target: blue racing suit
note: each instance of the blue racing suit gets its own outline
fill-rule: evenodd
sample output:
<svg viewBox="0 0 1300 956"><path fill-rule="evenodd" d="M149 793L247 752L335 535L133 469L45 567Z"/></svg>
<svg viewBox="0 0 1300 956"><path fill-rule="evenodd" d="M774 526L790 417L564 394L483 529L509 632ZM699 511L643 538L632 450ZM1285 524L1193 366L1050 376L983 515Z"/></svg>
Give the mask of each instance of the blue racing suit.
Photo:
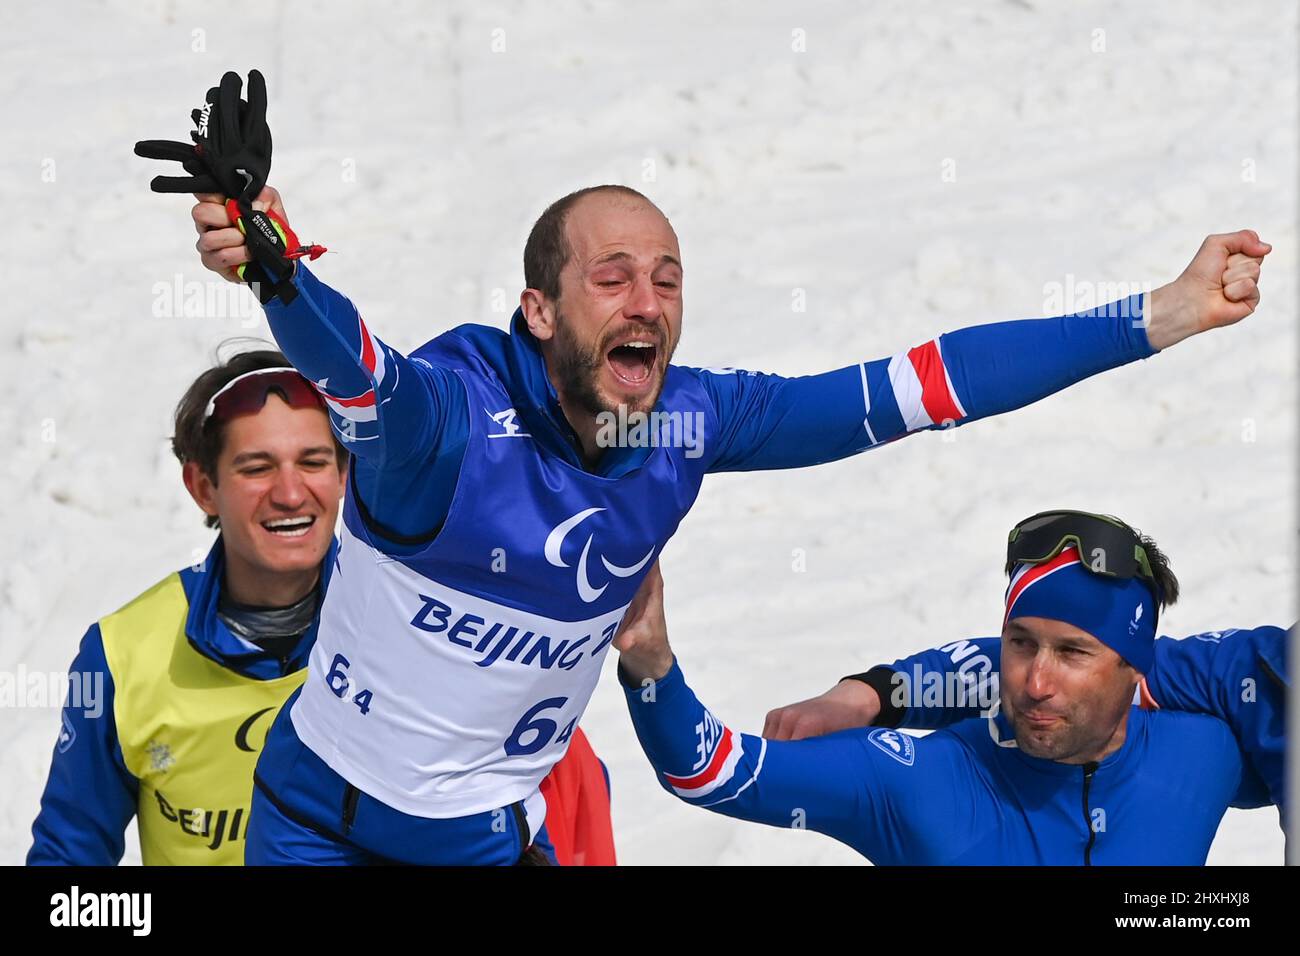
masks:
<svg viewBox="0 0 1300 956"><path fill-rule="evenodd" d="M275 721L259 764L248 842L248 862L341 861L340 841L407 862L512 862L541 817L535 785L561 756L585 704L616 625L648 569L693 503L705 473L799 467L848 457L919 430L947 428L1023 406L1098 372L1155 354L1140 320L1146 300L1141 295L1076 315L996 323L951 332L892 356L802 378L670 365L657 411L682 423L699 420L698 445L641 443L608 448L590 468L561 409L538 343L517 311L508 330L460 325L405 357L374 337L351 302L298 263L293 302L266 305L270 328L287 358L322 391L337 435L353 453L337 579L328 594L306 684Z"/></svg>
<svg viewBox="0 0 1300 956"><path fill-rule="evenodd" d="M1247 764L1242 787L1231 804L1241 809L1277 805L1285 825L1285 743L1288 630L1273 625L1247 629L1234 628L1197 634L1181 640L1163 635L1155 640L1155 663L1138 690L1142 707L1209 715L1224 721L1234 734ZM882 710L875 723L880 726L932 729L948 726L980 713L979 701L997 700L1001 638L988 637L957 641L897 660L892 666L872 669L892 672L883 681L869 680L879 691L892 682L897 693L882 694ZM937 688L949 685L969 687L968 702L965 706L940 693L926 695L925 686Z"/></svg>
<svg viewBox="0 0 1300 956"><path fill-rule="evenodd" d="M665 678L635 687L619 669L635 730L663 788L687 802L739 819L822 832L850 846L878 865L1203 865L1220 820L1241 783L1243 760L1227 724L1208 716L1130 708L1123 745L1099 762L1073 765L1032 757L1015 748L1013 735L1003 718L972 718L918 738L893 728L857 729L796 741L772 741L731 730L700 704L675 663Z"/></svg>

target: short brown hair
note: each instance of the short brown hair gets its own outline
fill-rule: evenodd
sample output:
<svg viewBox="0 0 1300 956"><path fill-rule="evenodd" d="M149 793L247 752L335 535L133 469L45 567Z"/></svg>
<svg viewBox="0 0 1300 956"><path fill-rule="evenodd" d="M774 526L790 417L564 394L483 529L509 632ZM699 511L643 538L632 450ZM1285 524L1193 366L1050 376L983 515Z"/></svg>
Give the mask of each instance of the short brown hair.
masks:
<svg viewBox="0 0 1300 956"><path fill-rule="evenodd" d="M220 389L241 375L261 369L291 367L289 362L281 352L269 348L236 354L201 373L188 388L177 406L174 417L174 433L171 440L173 452L181 465L194 461L213 483L217 483L216 464L224 448L225 423L216 422L210 427L205 427L204 416L208 403ZM340 470L346 467L349 454L331 431ZM211 528L219 528L220 522L216 515L207 515L204 523Z"/></svg>
<svg viewBox="0 0 1300 956"><path fill-rule="evenodd" d="M639 199L653 206L648 198L633 188L615 184L606 184L579 189L552 203L534 224L526 242L524 252L524 267L526 288L540 290L547 299L558 300L560 293L560 275L572 254L565 230L567 214L578 200L592 193L608 191Z"/></svg>

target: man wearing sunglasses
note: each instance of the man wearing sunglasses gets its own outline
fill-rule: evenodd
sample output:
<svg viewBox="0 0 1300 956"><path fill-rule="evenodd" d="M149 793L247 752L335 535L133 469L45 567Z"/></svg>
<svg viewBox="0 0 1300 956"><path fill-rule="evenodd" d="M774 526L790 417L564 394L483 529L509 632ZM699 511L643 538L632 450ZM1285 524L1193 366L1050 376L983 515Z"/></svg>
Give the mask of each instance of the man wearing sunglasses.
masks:
<svg viewBox="0 0 1300 956"><path fill-rule="evenodd" d="M817 830L845 842L878 864L1029 864L1036 865L1203 864L1221 817L1233 800L1260 800L1261 782L1244 762L1228 725L1212 716L1142 709L1131 704L1144 675L1153 670L1156 612L1177 599L1177 581L1155 544L1113 518L1061 513L1027 520L1013 532L1002 634L1002 680L987 716L966 719L919 739L889 727L863 728L799 740L771 740L734 732L701 705L687 684L668 644L660 581L650 580L634 602L615 645L620 651L619 672L638 737L664 788L684 801L741 819Z"/></svg>
<svg viewBox="0 0 1300 956"><path fill-rule="evenodd" d="M1151 660L1132 701L1147 710L1164 709L1211 715L1225 721L1232 730L1248 768L1245 786L1231 804L1239 809L1275 805L1285 828L1284 772L1288 642L1291 629L1268 625L1203 632L1184 639L1156 637ZM959 640L847 677L820 696L770 711L762 735L770 740L796 740L862 727L938 729L978 715L999 697L1000 673L1019 666L1028 653L1050 661L1049 649L1028 636L1018 635L1011 642L994 636ZM1009 561L1021 555L1048 554L1064 542L1082 540L1084 553L1089 553L1089 535L1098 533L1090 525L1104 518L1059 511L1032 518L1017 528L1009 545ZM1142 538L1150 553L1151 539ZM1029 524L1022 537L1016 533Z"/></svg>
<svg viewBox="0 0 1300 956"><path fill-rule="evenodd" d="M139 155L180 161L190 177L155 178L157 192L195 192L202 201L192 210L203 265L229 279L254 283L277 341L297 368L323 391L336 430L354 454L339 560L341 585L329 593L308 681L274 725L258 772L249 855L258 862L354 862L337 839L426 863L510 862L544 817L537 784L562 755L599 677L603 656L641 580L691 507L707 473L799 467L845 458L922 430L958 425L1027 405L1098 372L1153 355L1190 335L1239 322L1256 307L1260 264L1270 247L1249 230L1208 238L1182 276L1171 285L1081 314L964 328L886 357L803 378L670 365L683 326L683 261L676 234L662 212L642 194L621 185L582 189L553 203L537 220L524 247L525 290L508 330L462 324L405 357L373 335L353 304L305 268L321 247L302 244L288 226L278 192L264 187L271 161L265 85L254 70L245 103L238 75L228 73L195 116L194 144L148 141L136 145ZM654 412L665 429L609 427Z"/></svg>
<svg viewBox="0 0 1300 956"><path fill-rule="evenodd" d="M68 701L34 831L28 864L115 865L124 853L125 829L136 816L144 864L242 864L254 765L271 721L283 702L303 681L322 594L334 564L334 532L348 456L331 432L323 403L315 389L274 350L244 352L204 372L191 384L176 409L172 444L186 489L219 535L204 560L172 574L87 630L71 669L75 675L102 675L104 694L93 709Z"/></svg>

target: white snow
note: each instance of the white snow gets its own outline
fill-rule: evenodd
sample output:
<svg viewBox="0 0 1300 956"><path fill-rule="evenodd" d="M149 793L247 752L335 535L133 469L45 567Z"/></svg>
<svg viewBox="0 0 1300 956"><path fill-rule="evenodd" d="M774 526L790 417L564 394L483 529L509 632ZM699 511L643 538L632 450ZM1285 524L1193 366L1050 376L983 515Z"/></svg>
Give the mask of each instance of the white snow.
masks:
<svg viewBox="0 0 1300 956"><path fill-rule="evenodd" d="M953 638L997 632L1002 540L1014 520L1049 506L1116 512L1155 537L1172 557L1185 598L1161 620L1166 634L1295 621L1296 13L1293 5L1177 2L821 4L552 2L231 4L83 2L11 6L0 34L0 202L10 234L0 258L0 433L0 672L66 670L87 625L206 550L209 540L166 446L174 402L227 337L270 334L244 293L203 286L223 315L165 314L175 285L209 280L194 252L187 198L151 195L147 183L162 167L131 155L135 139L184 137L190 109L226 69L262 68L269 82L277 184L299 235L333 249L314 269L360 304L373 331L404 350L466 320L504 325L522 285L521 250L528 228L547 202L578 186L617 180L645 190L669 214L683 242L688 306L679 362L805 374L887 355L967 324L1048 314L1052 286L1173 280L1209 233L1252 227L1275 246L1264 267L1262 307L1243 323L1086 382L1033 407L944 434L923 434L848 462L792 472L712 477L663 558L673 644L700 698L734 728L758 732L767 709L817 694L845 673ZM743 824L681 805L657 786L635 740L611 671L582 723L612 772L618 852L623 863L854 863L859 857L826 837ZM0 864L21 862L59 723L56 703L0 715ZM1229 812L1210 857L1212 863L1280 863L1283 843L1275 811Z"/></svg>

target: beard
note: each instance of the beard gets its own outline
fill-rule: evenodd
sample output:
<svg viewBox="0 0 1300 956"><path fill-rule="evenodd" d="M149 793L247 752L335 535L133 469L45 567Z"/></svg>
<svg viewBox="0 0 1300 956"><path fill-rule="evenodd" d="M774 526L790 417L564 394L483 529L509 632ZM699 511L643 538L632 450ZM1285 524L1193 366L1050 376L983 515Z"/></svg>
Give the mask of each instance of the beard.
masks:
<svg viewBox="0 0 1300 956"><path fill-rule="evenodd" d="M1082 763L1084 758L1107 748L1121 724L1127 711L1131 695L1112 701L1101 700L1075 701L1065 712L1050 710L1058 719L1046 726L1036 726L1013 705L1009 708L1005 695L1001 701L1002 713L1007 714L1013 726L1017 748L1033 757L1065 763ZM1034 710L1033 704L1027 704L1025 709Z"/></svg>
<svg viewBox="0 0 1300 956"><path fill-rule="evenodd" d="M571 326L557 309L553 374L557 388L567 401L572 402L593 416L604 413L616 414L620 406L626 407L629 412L649 412L655 407L662 391L664 372L676 346L665 342L659 329L654 329L659 340L656 351L655 367L650 373L660 378L652 394L642 401L617 401L602 391L599 381L606 364L607 343L626 330L624 326L604 336L601 341L592 345L583 344L573 333Z"/></svg>
<svg viewBox="0 0 1300 956"><path fill-rule="evenodd" d="M1017 714L1012 719L1017 747L1023 752L1037 758L1057 761L1071 757L1086 748L1089 742L1083 738L1080 728L1066 720L1059 720L1048 728L1036 728L1026 719Z"/></svg>
<svg viewBox="0 0 1300 956"><path fill-rule="evenodd" d="M556 348L554 352L554 373L559 392L568 400L576 404L591 415L616 411L616 406L601 394L597 383L604 364L604 354L593 346L589 347L578 341L567 322L557 310L556 321Z"/></svg>

